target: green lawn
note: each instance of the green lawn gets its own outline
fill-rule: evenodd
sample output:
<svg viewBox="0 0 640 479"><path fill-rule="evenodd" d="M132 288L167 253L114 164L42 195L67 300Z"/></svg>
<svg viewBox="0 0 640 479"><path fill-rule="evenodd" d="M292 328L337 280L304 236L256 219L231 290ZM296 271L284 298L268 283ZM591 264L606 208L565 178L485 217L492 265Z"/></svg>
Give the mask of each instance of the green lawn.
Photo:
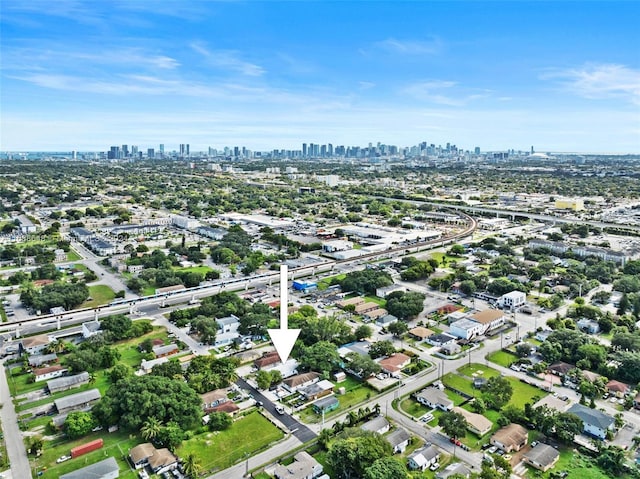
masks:
<svg viewBox="0 0 640 479"><path fill-rule="evenodd" d="M376 296L365 296L364 299L368 302L373 302L379 305L380 305L380 307L384 308L386 304L386 300L383 299Z"/></svg>
<svg viewBox="0 0 640 479"><path fill-rule="evenodd" d="M122 432L109 433L103 430L73 441L68 441L64 437L53 441L45 442L42 455L37 460L38 470L46 469L41 479L52 479L57 478L61 475L112 456L117 460L120 468L120 478L133 479L138 476L130 468L125 458L130 448L144 441L135 435ZM70 449L98 438L102 438L104 442L103 448L59 464L55 462L58 457L70 454ZM30 455L31 464L33 465L33 459Z"/></svg>
<svg viewBox="0 0 640 479"><path fill-rule="evenodd" d="M203 275L207 275L205 274L209 272L214 270L210 267L205 265L199 265L201 266L185 267L174 267L173 269L174 271L183 272L189 272L200 273Z"/></svg>
<svg viewBox="0 0 640 479"><path fill-rule="evenodd" d="M473 388L471 380L461 375L472 377L472 374L482 371L481 377L488 378L499 375L498 371L484 365L473 363L459 368L460 375L457 373L449 373L443 376L442 380L445 385L463 392L470 395L474 396L479 392ZM521 408L528 402L535 402L539 399L545 397L548 393L534 386L525 383L516 378L510 377L506 377L513 387L513 394L511 399L508 404ZM452 391L447 391L448 395Z"/></svg>
<svg viewBox="0 0 640 479"><path fill-rule="evenodd" d="M318 283L318 290L323 291L321 290L326 290L330 285L331 287L332 282L334 279L341 280L345 278L347 274L341 274L333 276L321 279Z"/></svg>
<svg viewBox="0 0 640 479"><path fill-rule="evenodd" d="M326 419L344 413L347 409L363 402L369 398L375 396L376 392L365 384L349 376L346 380L336 385L339 387L345 387L346 391L344 395L337 394L335 395L341 405L335 410L324 414ZM317 423L321 421L322 417L314 412L312 406L309 406L299 412L300 417L303 422L312 423Z"/></svg>
<svg viewBox="0 0 640 479"><path fill-rule="evenodd" d="M327 464L327 452L325 451L321 451L317 453L312 456L323 466L323 472L333 478L337 476L332 468L332 467Z"/></svg>
<svg viewBox="0 0 640 479"><path fill-rule="evenodd" d="M434 252L430 254L431 258L435 259L438 261L439 265L442 265L443 257L447 265L451 261L455 262L459 262L464 260L466 258L462 257L452 256L445 254L447 253L439 252Z"/></svg>
<svg viewBox="0 0 640 479"><path fill-rule="evenodd" d="M411 398L407 397L400 402L400 408L406 413L416 418L419 418L430 411L431 409Z"/></svg>
<svg viewBox="0 0 640 479"><path fill-rule="evenodd" d="M487 360L497 364L504 367L508 367L514 362L518 360L517 355L511 353L503 350L499 350L486 356Z"/></svg>
<svg viewBox="0 0 640 479"><path fill-rule="evenodd" d="M13 397L29 392L35 391L44 387L45 382L31 383L29 380L30 374L26 373L22 373L22 367L12 369L11 373L7 372L9 387Z"/></svg>
<svg viewBox="0 0 640 479"><path fill-rule="evenodd" d="M75 250L71 249L66 253L67 259L67 261L78 261L82 259L82 256L78 254Z"/></svg>
<svg viewBox="0 0 640 479"><path fill-rule="evenodd" d="M93 308L110 303L112 301L115 299L115 293L109 286L105 285L96 285L92 286L89 286L89 291L91 299L84 302L79 308Z"/></svg>
<svg viewBox="0 0 640 479"><path fill-rule="evenodd" d="M237 420L236 420L230 429L219 432L209 432L201 434L185 442L177 449L176 454L180 457L185 457L188 453L193 453L198 457L205 472L210 472L226 468L243 459L247 453L251 455L263 449L273 442L282 438L285 435L258 412L253 412Z"/></svg>
<svg viewBox="0 0 640 479"><path fill-rule="evenodd" d="M600 469L593 460L571 449L562 447L560 450L560 457L556 465L544 474L526 465L527 469L526 477L532 479L546 479L550 478L552 472L567 471L568 475L565 479L609 479L612 477ZM617 477L620 479L630 477L627 473Z"/></svg>

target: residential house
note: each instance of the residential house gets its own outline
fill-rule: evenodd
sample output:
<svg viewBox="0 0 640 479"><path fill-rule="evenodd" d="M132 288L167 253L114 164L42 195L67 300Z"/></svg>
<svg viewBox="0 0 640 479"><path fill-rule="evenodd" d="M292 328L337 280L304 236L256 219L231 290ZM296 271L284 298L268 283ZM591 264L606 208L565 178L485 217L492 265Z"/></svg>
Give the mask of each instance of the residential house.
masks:
<svg viewBox="0 0 640 479"><path fill-rule="evenodd" d="M56 353L52 353L50 354L43 354L33 355L28 357L28 362L29 366L34 367L39 367L45 364L58 363L58 358Z"/></svg>
<svg viewBox="0 0 640 479"><path fill-rule="evenodd" d="M383 317L388 314L387 310L379 307L379 308L373 310L368 312L363 315L363 321L366 322L377 321L378 319Z"/></svg>
<svg viewBox="0 0 640 479"><path fill-rule="evenodd" d="M135 264L137 265L128 265L127 267L127 271L132 274L137 274L141 272L144 268L144 265L139 264L141 265Z"/></svg>
<svg viewBox="0 0 640 479"><path fill-rule="evenodd" d="M547 444L539 443L524 454L522 458L524 462L541 471L545 472L554 466L559 459L560 455L558 450Z"/></svg>
<svg viewBox="0 0 640 479"><path fill-rule="evenodd" d="M276 479L314 479L322 475L323 467L318 461L305 451L300 451L294 457L294 461L287 465L278 464L275 468L273 474Z"/></svg>
<svg viewBox="0 0 640 479"><path fill-rule="evenodd" d="M418 326L408 331L409 335L413 338L419 341L422 341L434 334L433 331L427 328Z"/></svg>
<svg viewBox="0 0 640 479"><path fill-rule="evenodd" d="M506 453L509 453L513 451L518 451L527 444L528 438L528 430L516 423L512 423L495 432L490 439L490 443Z"/></svg>
<svg viewBox="0 0 640 479"><path fill-rule="evenodd" d="M575 366L561 361L555 363L551 365L547 368L549 372L553 374L562 378L567 375L567 373L575 368Z"/></svg>
<svg viewBox="0 0 640 479"><path fill-rule="evenodd" d="M59 414L68 414L69 412L78 411L89 410L96 402L100 400L101 395L98 389L89 389L91 390L84 391L60 398L55 400L54 403L56 409Z"/></svg>
<svg viewBox="0 0 640 479"><path fill-rule="evenodd" d="M553 333L553 330L547 329L548 330L542 329L544 330L537 331L534 338L542 342L546 341L549 336Z"/></svg>
<svg viewBox="0 0 640 479"><path fill-rule="evenodd" d="M53 379L47 381L46 387L50 394L54 394L58 392L64 391L81 386L88 383L90 379L90 376L88 372L82 372L76 375L66 376Z"/></svg>
<svg viewBox="0 0 640 479"><path fill-rule="evenodd" d="M143 359L141 362L140 369L136 373L136 375L140 376L145 374L149 374L152 370L154 366L165 363L169 361L169 357L163 357L151 360L147 360Z"/></svg>
<svg viewBox="0 0 640 479"><path fill-rule="evenodd" d="M218 327L221 330L216 335L214 346L219 347L226 346L240 339L240 335L238 329L240 325L239 318L234 315L230 315L216 320Z"/></svg>
<svg viewBox="0 0 640 479"><path fill-rule="evenodd" d="M39 354L50 344L51 340L46 334L41 335L24 338L19 342L20 354L25 352L31 355Z"/></svg>
<svg viewBox="0 0 640 479"><path fill-rule="evenodd" d="M456 321L450 325L449 333L455 337L467 340L484 334L487 329L485 325L469 318L465 318Z"/></svg>
<svg viewBox="0 0 640 479"><path fill-rule="evenodd" d="M389 314L385 314L387 315L382 316L376 320L376 324L381 327L385 328L394 323L398 321L398 318L396 316Z"/></svg>
<svg viewBox="0 0 640 479"><path fill-rule="evenodd" d="M308 400L314 400L328 395L333 393L334 384L327 380L321 380L298 390L302 396L303 396Z"/></svg>
<svg viewBox="0 0 640 479"><path fill-rule="evenodd" d="M68 473L60 475L59 479L115 479L119 477L119 467L114 457L108 457L108 458L87 466L80 468Z"/></svg>
<svg viewBox="0 0 640 479"><path fill-rule="evenodd" d="M614 431L615 421L613 417L598 410L587 407L580 404L573 404L566 412L574 414L577 416L583 421L583 432L599 439L605 439L607 435L607 431Z"/></svg>
<svg viewBox="0 0 640 479"><path fill-rule="evenodd" d="M503 325L507 318L503 311L492 309L486 309L488 310L481 311L471 315L468 318L478 323L482 324L485 328L482 334L486 333L485 332L493 330Z"/></svg>
<svg viewBox="0 0 640 479"><path fill-rule="evenodd" d="M371 343L363 340L364 341L358 341L346 344L342 346L338 349L338 353L341 358L345 358L350 352L354 352L362 356L368 356L369 348L370 350Z"/></svg>
<svg viewBox="0 0 640 479"><path fill-rule="evenodd" d="M619 398L622 398L631 392L631 388L628 384L615 380L611 380L605 384L605 388L610 394L615 396Z"/></svg>
<svg viewBox="0 0 640 479"><path fill-rule="evenodd" d="M513 291L503 295L498 299L498 303L499 307L503 309L507 309L511 311L515 311L526 304L526 293L519 291Z"/></svg>
<svg viewBox="0 0 640 479"><path fill-rule="evenodd" d="M537 408L540 407L545 406L552 410L560 412L564 412L568 407L568 403L552 395L547 395L533 404L533 408Z"/></svg>
<svg viewBox="0 0 640 479"><path fill-rule="evenodd" d="M229 401L227 389L217 389L200 395L202 402L202 406L205 412L211 412L212 409L220 405Z"/></svg>
<svg viewBox="0 0 640 479"><path fill-rule="evenodd" d="M161 358L170 356L179 352L179 349L176 343L170 343L172 344L158 346L154 346L152 349L153 355L154 353L155 358Z"/></svg>
<svg viewBox="0 0 640 479"><path fill-rule="evenodd" d="M137 470L148 466L156 474L160 475L166 472L178 468L178 458L170 452L168 448L157 449L150 443L142 443L130 449L129 454L130 461Z"/></svg>
<svg viewBox="0 0 640 479"><path fill-rule="evenodd" d="M343 309L350 305L357 306L357 305L365 303L365 299L359 296L339 301L335 304L340 308Z"/></svg>
<svg viewBox="0 0 640 479"><path fill-rule="evenodd" d="M436 479L446 479L455 474L461 475L467 478L470 476L470 471L468 467L461 463L452 463L447 466L444 470L438 472L435 476Z"/></svg>
<svg viewBox="0 0 640 479"><path fill-rule="evenodd" d="M67 256L66 252L62 249L55 249L54 252L55 257L54 260L56 262L62 262L67 260Z"/></svg>
<svg viewBox="0 0 640 479"><path fill-rule="evenodd" d="M441 352L444 354L451 356L457 354L458 354L462 351L462 347L457 343L453 342L455 343L450 343L445 345L441 348Z"/></svg>
<svg viewBox="0 0 640 479"><path fill-rule="evenodd" d="M201 235L212 239L216 241L220 240L227 234L227 230L220 228L214 228L207 226L202 226L197 229L197 233Z"/></svg>
<svg viewBox="0 0 640 479"><path fill-rule="evenodd" d="M404 453L409 444L411 436L409 434L404 428L398 428L393 431L385 436L384 436L387 441L391 446L394 453Z"/></svg>
<svg viewBox="0 0 640 479"><path fill-rule="evenodd" d="M101 332L100 327L100 323L97 319L92 321L82 323L82 334L84 339L86 339L97 334Z"/></svg>
<svg viewBox="0 0 640 479"><path fill-rule="evenodd" d="M493 424L490 420L483 416L483 415L471 412L459 407L454 407L453 411L463 415L467 423L467 429L472 432L481 437L488 433L492 429Z"/></svg>
<svg viewBox="0 0 640 479"><path fill-rule="evenodd" d="M399 291L406 291L406 288L396 284L393 284L393 285L377 288L375 293L377 297L384 298L388 295L394 292Z"/></svg>
<svg viewBox="0 0 640 479"><path fill-rule="evenodd" d="M380 308L380 307L377 303L373 302L366 302L355 305L355 311L354 309L355 314L362 315Z"/></svg>
<svg viewBox="0 0 640 479"><path fill-rule="evenodd" d="M576 322L577 327L582 331L589 334L598 334L600 331L600 326L598 322L587 318L582 318Z"/></svg>
<svg viewBox="0 0 640 479"><path fill-rule="evenodd" d="M292 393L296 391L300 388L303 388L312 384L319 381L320 375L319 373L311 371L311 372L295 375L283 380L283 387L288 391Z"/></svg>
<svg viewBox="0 0 640 479"><path fill-rule="evenodd" d="M255 367L259 369L263 369L269 366L272 366L280 362L280 357L276 351L273 351L266 353L260 358L254 361Z"/></svg>
<svg viewBox="0 0 640 479"><path fill-rule="evenodd" d="M375 432L379 434L384 434L390 430L390 423L386 418L382 416L377 417L372 419L360 426L362 430L371 432Z"/></svg>
<svg viewBox="0 0 640 479"><path fill-rule="evenodd" d="M33 373L35 377L35 382L44 381L55 378L59 377L65 374L68 370L67 368L59 365L53 365L55 366L41 367L43 368L34 369Z"/></svg>
<svg viewBox="0 0 640 479"><path fill-rule="evenodd" d="M317 414L320 414L332 411L338 408L340 404L337 398L333 396L328 396L321 399L313 403L312 407Z"/></svg>
<svg viewBox="0 0 640 479"><path fill-rule="evenodd" d="M395 377L399 377L400 371L409 365L412 359L409 356L402 353L395 353L390 356L379 361L379 363L383 371Z"/></svg>
<svg viewBox="0 0 640 479"><path fill-rule="evenodd" d="M416 400L422 404L433 409L437 408L444 411L449 411L453 409L454 403L444 392L439 389L431 387L429 387L416 394Z"/></svg>
<svg viewBox="0 0 640 479"><path fill-rule="evenodd" d="M69 230L71 235L78 239L81 242L86 242L91 240L95 235L94 233L82 227L73 227Z"/></svg>
<svg viewBox="0 0 640 479"><path fill-rule="evenodd" d="M431 444L430 446L417 450L408 456L407 461L408 459L407 465L410 470L417 470L424 471L433 464L438 463L441 454L439 450Z"/></svg>
<svg viewBox="0 0 640 479"><path fill-rule="evenodd" d="M433 346L441 347L447 344L452 343L457 341L456 337L449 334L443 333L434 334L429 336L426 340L427 343Z"/></svg>

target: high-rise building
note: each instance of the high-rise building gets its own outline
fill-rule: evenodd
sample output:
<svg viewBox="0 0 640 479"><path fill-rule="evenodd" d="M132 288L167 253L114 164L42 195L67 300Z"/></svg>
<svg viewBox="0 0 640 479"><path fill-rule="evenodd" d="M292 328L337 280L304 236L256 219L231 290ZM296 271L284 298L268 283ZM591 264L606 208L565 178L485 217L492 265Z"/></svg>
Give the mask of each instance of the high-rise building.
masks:
<svg viewBox="0 0 640 479"><path fill-rule="evenodd" d="M164 158L164 154L165 152L164 148L164 144L160 144L159 147L160 157L163 158Z"/></svg>
<svg viewBox="0 0 640 479"><path fill-rule="evenodd" d="M124 158L128 157L129 156L129 152L128 145L124 144L126 145L122 145L121 152L121 157Z"/></svg>
<svg viewBox="0 0 640 479"><path fill-rule="evenodd" d="M302 145L302 153L303 157L307 157L307 145L308 144L304 143Z"/></svg>
<svg viewBox="0 0 640 479"><path fill-rule="evenodd" d="M188 158L190 155L190 145L188 144L186 144L186 148L185 153Z"/></svg>
<svg viewBox="0 0 640 479"><path fill-rule="evenodd" d="M481 147L476 146L474 150L475 155L479 155L481 151L480 148Z"/></svg>
<svg viewBox="0 0 640 479"><path fill-rule="evenodd" d="M329 157L333 157L334 153L334 149L332 144L330 142L327 147L327 152Z"/></svg>
<svg viewBox="0 0 640 479"><path fill-rule="evenodd" d="M111 146L107 156L108 159L119 159L120 157L120 147L116 146Z"/></svg>
<svg viewBox="0 0 640 479"><path fill-rule="evenodd" d="M150 159L154 159L155 157L155 150L152 148L148 148L147 151L147 157Z"/></svg>

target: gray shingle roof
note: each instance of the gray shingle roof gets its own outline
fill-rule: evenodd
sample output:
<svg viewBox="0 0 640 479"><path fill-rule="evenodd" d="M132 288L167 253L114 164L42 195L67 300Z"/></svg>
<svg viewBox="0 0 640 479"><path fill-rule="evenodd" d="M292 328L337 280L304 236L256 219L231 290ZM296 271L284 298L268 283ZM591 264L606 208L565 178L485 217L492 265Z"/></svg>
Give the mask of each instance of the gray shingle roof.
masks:
<svg viewBox="0 0 640 479"><path fill-rule="evenodd" d="M106 459L80 469L61 475L59 479L100 479L109 476L115 471L120 471L116 461L112 456Z"/></svg>
<svg viewBox="0 0 640 479"><path fill-rule="evenodd" d="M592 425L604 430L608 429L615 421L614 418L596 409L592 409L579 404L575 404L570 407L567 412L577 415L584 423Z"/></svg>

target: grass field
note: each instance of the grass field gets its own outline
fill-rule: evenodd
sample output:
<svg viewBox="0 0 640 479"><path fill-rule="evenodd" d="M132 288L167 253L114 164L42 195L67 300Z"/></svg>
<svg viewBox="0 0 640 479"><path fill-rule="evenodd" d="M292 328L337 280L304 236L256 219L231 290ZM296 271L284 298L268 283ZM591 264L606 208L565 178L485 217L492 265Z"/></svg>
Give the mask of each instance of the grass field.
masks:
<svg viewBox="0 0 640 479"><path fill-rule="evenodd" d="M363 402L369 398L374 396L376 392L363 383L353 378L348 376L346 380L337 384L337 387L345 387L346 393L342 395L337 394L336 397L341 405L335 410L324 414L326 419L344 413L347 409ZM308 423L318 423L322 419L321 415L316 414L311 406L309 406L299 412L301 420Z"/></svg>
<svg viewBox="0 0 640 479"><path fill-rule="evenodd" d="M185 442L177 449L176 454L180 457L185 457L188 453L193 453L199 458L204 471L213 471L226 468L244 458L246 454L253 454L261 450L273 442L282 438L284 434L258 412L253 412L235 421L230 429L218 432L208 432L197 436Z"/></svg>
<svg viewBox="0 0 640 479"><path fill-rule="evenodd" d="M464 260L466 258L462 257L452 256L445 254L447 253L439 252L434 252L430 254L431 258L435 259L438 261L439 265L442 265L443 259L447 265L451 262L459 262Z"/></svg>
<svg viewBox="0 0 640 479"><path fill-rule="evenodd" d="M416 418L419 418L430 411L431 409L411 398L404 398L400 403L400 407L403 411L412 416Z"/></svg>
<svg viewBox="0 0 640 479"><path fill-rule="evenodd" d="M202 266L184 267L174 267L173 269L174 271L185 272L189 272L200 273L204 275L209 272L214 270L210 267L209 266L201 265Z"/></svg>
<svg viewBox="0 0 640 479"><path fill-rule="evenodd" d="M508 404L521 408L528 402L532 403L546 396L548 393L534 386L525 383L516 378L510 377L505 378L511 383L513 390L513 394ZM470 395L475 395L479 392L473 388L470 380L456 373L449 373L443 377L443 383L447 386L461 391ZM460 374L471 378L473 374L482 371L481 377L488 378L499 375L498 371L484 365L474 363L467 365L459 369Z"/></svg>
<svg viewBox="0 0 640 479"><path fill-rule="evenodd" d="M103 430L73 441L67 441L64 437L53 441L45 442L42 455L37 459L36 464L39 470L46 469L41 477L45 479L52 479L57 478L61 475L91 464L112 456L116 459L120 468L120 478L133 479L138 476L130 468L125 458L128 453L129 449L144 441L135 435L118 431L112 434ZM59 464L56 463L56 459L61 456L70 454L70 449L98 438L102 438L104 442L103 448Z"/></svg>
<svg viewBox="0 0 640 479"><path fill-rule="evenodd" d="M110 303L115 297L115 293L109 286L105 285L95 285L93 286L89 286L89 291L91 299L84 302L79 308L93 308Z"/></svg>
<svg viewBox="0 0 640 479"><path fill-rule="evenodd" d="M326 290L332 284L332 280L336 279L341 280L345 278L347 274L341 274L337 275L321 279L318 283L318 290L323 291L321 290Z"/></svg>
<svg viewBox="0 0 640 479"><path fill-rule="evenodd" d="M609 479L613 476L607 474L598 467L593 460L571 449L563 448L560 451L560 457L556 465L549 471L542 473L528 466L527 469L526 477L530 479L548 479L554 471L566 471L568 474L566 479ZM629 474L617 476L620 479L631 477Z"/></svg>
<svg viewBox="0 0 640 479"><path fill-rule="evenodd" d="M78 261L82 259L82 256L78 254L75 250L71 249L66 253L67 259L67 261Z"/></svg>
<svg viewBox="0 0 640 479"><path fill-rule="evenodd" d="M386 300L383 299L376 296L365 296L364 299L368 302L373 302L379 305L380 305L383 309L386 304Z"/></svg>
<svg viewBox="0 0 640 479"><path fill-rule="evenodd" d="M508 367L514 362L518 360L517 355L503 350L499 350L486 356L487 360L504 367Z"/></svg>

